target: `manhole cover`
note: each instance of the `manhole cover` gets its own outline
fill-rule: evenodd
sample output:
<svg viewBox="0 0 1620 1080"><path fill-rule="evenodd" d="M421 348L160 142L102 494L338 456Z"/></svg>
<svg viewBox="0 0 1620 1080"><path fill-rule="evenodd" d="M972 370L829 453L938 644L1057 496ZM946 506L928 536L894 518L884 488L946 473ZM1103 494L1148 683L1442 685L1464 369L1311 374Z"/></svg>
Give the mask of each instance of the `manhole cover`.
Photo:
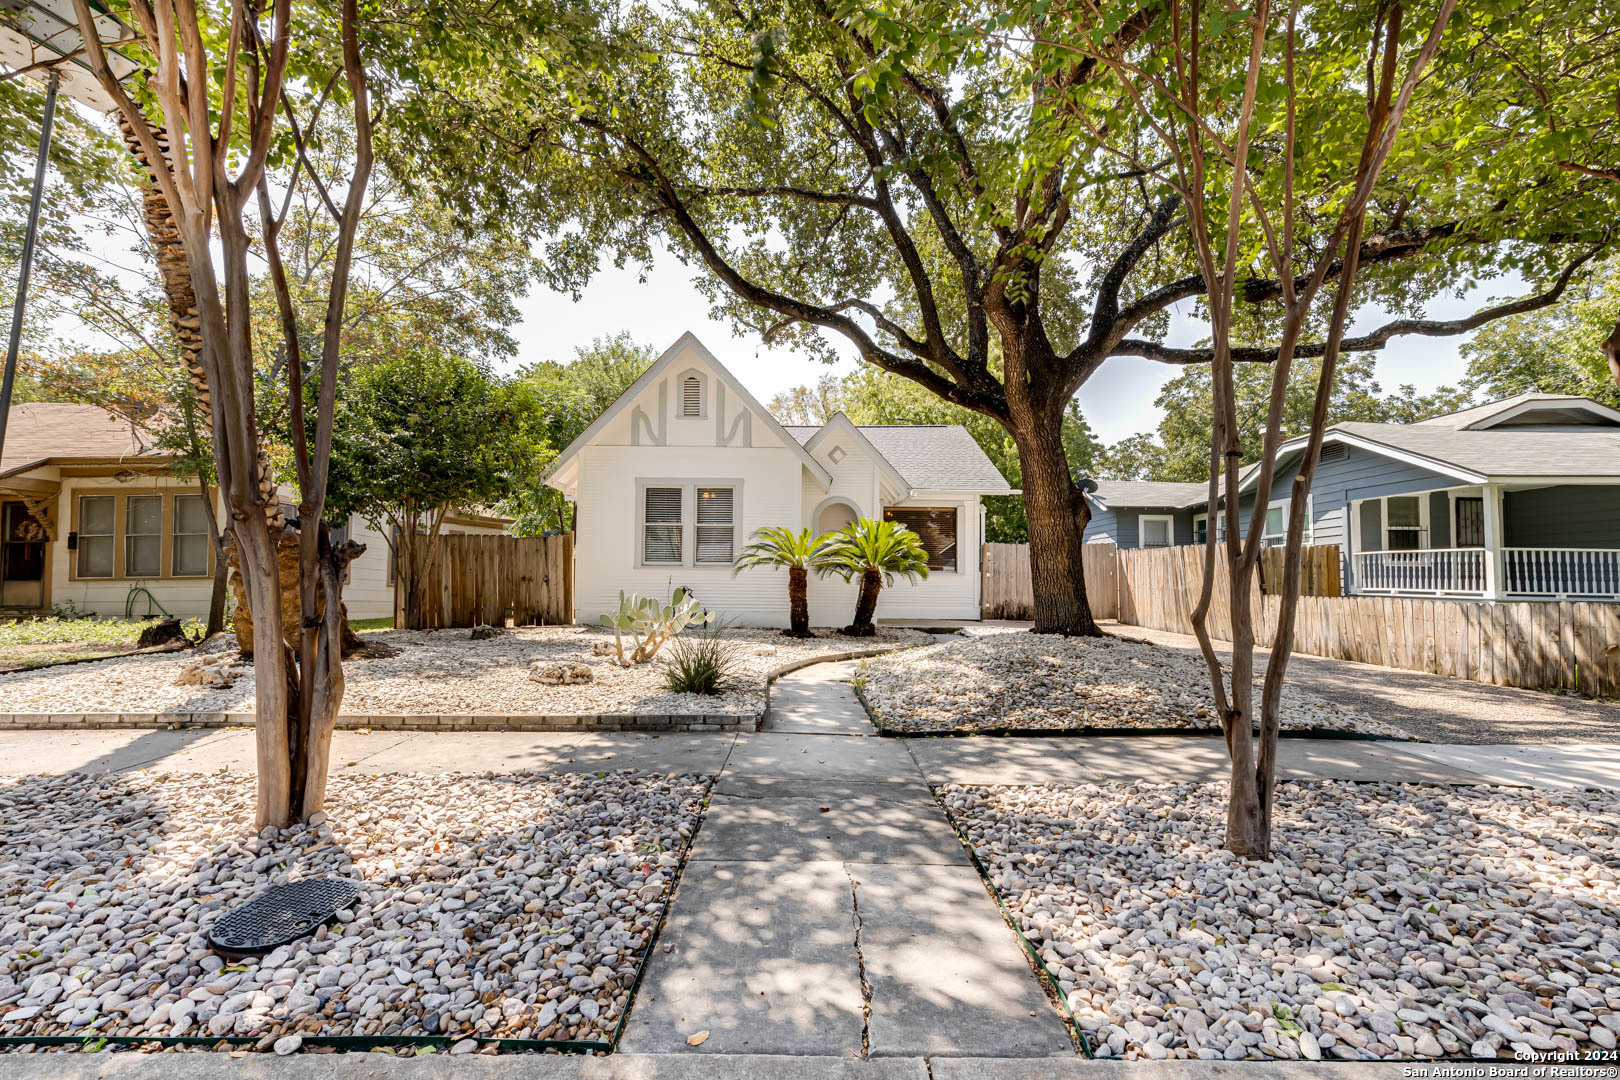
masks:
<svg viewBox="0 0 1620 1080"><path fill-rule="evenodd" d="M209 943L223 953L248 954L267 952L313 932L333 917L337 911L353 904L358 894L357 883L346 879L324 878L305 880L274 886L217 920L208 931Z"/></svg>

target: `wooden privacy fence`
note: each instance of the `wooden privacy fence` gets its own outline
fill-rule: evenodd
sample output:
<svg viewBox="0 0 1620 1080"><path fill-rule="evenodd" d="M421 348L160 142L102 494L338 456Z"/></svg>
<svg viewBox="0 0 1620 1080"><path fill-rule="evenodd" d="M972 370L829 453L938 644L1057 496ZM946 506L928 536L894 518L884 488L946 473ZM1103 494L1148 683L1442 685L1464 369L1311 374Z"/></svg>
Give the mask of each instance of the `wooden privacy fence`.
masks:
<svg viewBox="0 0 1620 1080"><path fill-rule="evenodd" d="M482 625L502 626L509 613L515 625L564 624L573 622L573 534L538 537L518 537L496 534L449 534L441 537L438 557L428 567L423 616L426 628L464 627ZM404 597L399 582L395 585L395 625L402 625Z"/></svg>
<svg viewBox="0 0 1620 1080"><path fill-rule="evenodd" d="M1301 597L1296 611L1295 652L1463 678L1486 683L1544 689L1570 689L1597 696L1620 695L1620 605L1579 602L1489 602L1412 598L1326 595ZM1184 547L1119 552L1119 622L1179 633L1192 633L1190 617L1202 580L1202 548ZM1274 641L1281 604L1278 596L1261 594L1257 583L1249 598L1259 645ZM1231 596L1224 571L1218 563L1208 626L1213 639L1229 640Z"/></svg>
<svg viewBox="0 0 1620 1080"><path fill-rule="evenodd" d="M987 619L1028 619L1033 617L1033 592L1028 544L986 543L981 549L981 617ZM1115 545L1088 543L1083 546L1083 571L1087 594L1095 619L1117 618L1117 565Z"/></svg>

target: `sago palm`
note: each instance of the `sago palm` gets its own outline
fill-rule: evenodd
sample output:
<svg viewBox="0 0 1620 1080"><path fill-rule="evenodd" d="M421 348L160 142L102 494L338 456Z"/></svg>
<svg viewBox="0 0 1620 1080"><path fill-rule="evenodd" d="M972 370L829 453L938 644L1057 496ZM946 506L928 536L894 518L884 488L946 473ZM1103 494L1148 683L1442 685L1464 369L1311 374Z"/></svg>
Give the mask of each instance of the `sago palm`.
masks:
<svg viewBox="0 0 1620 1080"><path fill-rule="evenodd" d="M810 637L807 591L808 572L819 560L828 537L813 538L811 531L807 528L795 533L785 527L765 527L754 532L750 543L741 550L734 563L734 574L753 567L785 567L788 571L788 587L790 606L790 627L783 634L795 637Z"/></svg>
<svg viewBox="0 0 1620 1080"><path fill-rule="evenodd" d="M834 574L849 582L859 575L861 581L854 621L842 631L849 636L871 636L875 634L873 619L880 591L886 585L892 585L897 575L911 581L928 577L928 557L917 534L892 521L862 518L831 535L815 567L820 575Z"/></svg>

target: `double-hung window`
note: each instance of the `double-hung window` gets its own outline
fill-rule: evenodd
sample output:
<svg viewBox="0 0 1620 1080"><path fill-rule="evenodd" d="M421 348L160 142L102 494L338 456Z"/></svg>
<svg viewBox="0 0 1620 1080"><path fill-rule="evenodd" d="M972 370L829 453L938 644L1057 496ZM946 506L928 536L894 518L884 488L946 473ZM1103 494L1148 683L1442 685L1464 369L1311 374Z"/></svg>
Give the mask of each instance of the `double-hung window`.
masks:
<svg viewBox="0 0 1620 1080"><path fill-rule="evenodd" d="M729 566L734 558L735 510L734 488L728 487L710 487L700 486L696 488L695 560L698 565L715 564Z"/></svg>
<svg viewBox="0 0 1620 1080"><path fill-rule="evenodd" d="M163 497L158 494L126 497L125 510L125 577L132 578L159 577L162 571L162 543Z"/></svg>
<svg viewBox="0 0 1620 1080"><path fill-rule="evenodd" d="M1281 500L1270 505L1266 512L1265 524L1262 542L1264 546L1281 546L1287 541L1289 509L1289 500ZM1308 495L1302 542L1306 547L1312 543L1313 523L1312 525L1313 509Z"/></svg>
<svg viewBox="0 0 1620 1080"><path fill-rule="evenodd" d="M201 495L177 495L174 499L174 512L172 530L171 576L176 577L199 577L208 575L210 540L206 508Z"/></svg>
<svg viewBox="0 0 1620 1080"><path fill-rule="evenodd" d="M683 549L683 517L685 488L680 486L647 486L644 490L642 513L642 562L649 565L678 565L682 563Z"/></svg>
<svg viewBox="0 0 1620 1080"><path fill-rule="evenodd" d="M112 578L115 573L115 511L116 495L80 496L77 535L76 576L82 578Z"/></svg>

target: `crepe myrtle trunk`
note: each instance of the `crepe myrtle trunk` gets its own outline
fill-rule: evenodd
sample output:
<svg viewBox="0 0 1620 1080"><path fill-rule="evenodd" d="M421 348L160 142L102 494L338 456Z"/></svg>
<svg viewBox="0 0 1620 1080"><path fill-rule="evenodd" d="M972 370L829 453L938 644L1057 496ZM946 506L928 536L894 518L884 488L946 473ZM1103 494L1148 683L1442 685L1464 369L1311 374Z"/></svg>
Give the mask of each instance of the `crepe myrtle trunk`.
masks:
<svg viewBox="0 0 1620 1080"><path fill-rule="evenodd" d="M875 635L874 617L879 595L883 586L883 572L868 568L863 573L853 622L842 632L847 635L861 637Z"/></svg>
<svg viewBox="0 0 1620 1080"><path fill-rule="evenodd" d="M808 581L808 568L800 566L791 566L788 572L788 587L790 602L790 627L786 634L795 637L809 637L809 617L807 591Z"/></svg>
<svg viewBox="0 0 1620 1080"><path fill-rule="evenodd" d="M1101 636L1087 600L1082 558L1082 536L1090 515L1089 505L1072 478L1061 438L1061 413L1050 417L1037 413L1020 417L1016 411L1007 426L1018 448L1028 529L1034 604L1034 632L1076 636Z"/></svg>

